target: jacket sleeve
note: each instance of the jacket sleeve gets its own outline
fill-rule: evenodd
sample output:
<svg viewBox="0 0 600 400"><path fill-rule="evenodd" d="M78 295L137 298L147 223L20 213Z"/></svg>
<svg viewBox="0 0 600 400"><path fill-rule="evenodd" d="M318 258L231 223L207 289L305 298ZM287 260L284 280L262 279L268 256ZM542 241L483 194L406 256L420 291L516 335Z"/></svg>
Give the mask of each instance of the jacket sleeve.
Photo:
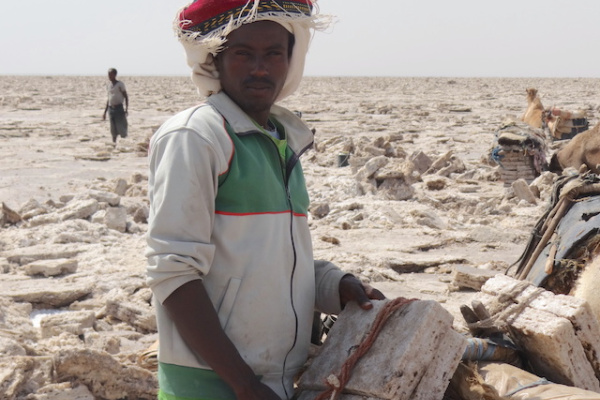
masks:
<svg viewBox="0 0 600 400"><path fill-rule="evenodd" d="M317 310L327 314L339 314L341 311L341 305L339 293L339 284L342 277L349 274L342 271L332 263L324 260L315 260L314 262L316 290L316 295L315 306Z"/></svg>
<svg viewBox="0 0 600 400"><path fill-rule="evenodd" d="M212 264L215 249L211 239L214 222L214 199L218 184L218 172L223 164L223 158L210 142L193 130L186 128L178 128L159 135L152 141L150 152L149 193L151 205L147 237L148 283L158 301L162 303L171 293L184 284L192 280L199 279L208 272Z"/></svg>

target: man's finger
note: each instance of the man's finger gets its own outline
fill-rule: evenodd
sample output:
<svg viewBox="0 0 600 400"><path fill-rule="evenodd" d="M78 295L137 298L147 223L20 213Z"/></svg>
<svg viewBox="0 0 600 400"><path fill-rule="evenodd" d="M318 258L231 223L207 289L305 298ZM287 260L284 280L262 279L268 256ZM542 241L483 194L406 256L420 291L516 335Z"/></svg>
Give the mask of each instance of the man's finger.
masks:
<svg viewBox="0 0 600 400"><path fill-rule="evenodd" d="M380 291L368 285L365 286L365 291L369 299L379 300L383 300L386 299L385 295Z"/></svg>
<svg viewBox="0 0 600 400"><path fill-rule="evenodd" d="M370 296L369 296L367 291L367 287L361 284L357 286L355 294L355 298L357 303L362 309L367 310L372 309L373 305L370 300Z"/></svg>

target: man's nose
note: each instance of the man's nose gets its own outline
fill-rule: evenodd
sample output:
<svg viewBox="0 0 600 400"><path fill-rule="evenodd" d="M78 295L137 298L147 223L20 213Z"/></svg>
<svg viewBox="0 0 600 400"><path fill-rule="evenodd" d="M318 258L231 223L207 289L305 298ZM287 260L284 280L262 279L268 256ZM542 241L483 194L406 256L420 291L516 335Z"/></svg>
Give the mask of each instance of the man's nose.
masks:
<svg viewBox="0 0 600 400"><path fill-rule="evenodd" d="M254 61L251 73L256 76L264 76L268 75L269 71L268 70L267 63L265 62L265 58L261 56L255 56L253 61Z"/></svg>

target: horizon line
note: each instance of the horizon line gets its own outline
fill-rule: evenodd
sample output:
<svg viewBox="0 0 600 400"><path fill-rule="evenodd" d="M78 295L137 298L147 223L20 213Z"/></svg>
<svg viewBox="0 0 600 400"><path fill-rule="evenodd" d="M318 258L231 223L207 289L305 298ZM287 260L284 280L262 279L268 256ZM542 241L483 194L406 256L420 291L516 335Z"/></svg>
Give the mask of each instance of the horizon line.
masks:
<svg viewBox="0 0 600 400"><path fill-rule="evenodd" d="M303 78L394 78L423 78L446 79L470 79L474 78L491 79L600 79L600 77L584 76L519 76L479 75L459 75L455 76L449 75L315 75L312 74L308 75L304 75ZM0 73L0 77L106 77L106 74L58 74L36 73ZM119 77L161 77L184 78L189 78L190 74L130 74L120 73Z"/></svg>

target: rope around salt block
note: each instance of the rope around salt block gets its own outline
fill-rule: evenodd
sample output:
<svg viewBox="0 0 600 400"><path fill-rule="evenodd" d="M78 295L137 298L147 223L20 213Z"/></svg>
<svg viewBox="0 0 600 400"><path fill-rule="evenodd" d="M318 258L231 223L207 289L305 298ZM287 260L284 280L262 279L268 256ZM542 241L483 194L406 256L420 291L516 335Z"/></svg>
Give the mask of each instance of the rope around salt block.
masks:
<svg viewBox="0 0 600 400"><path fill-rule="evenodd" d="M391 315L399 309L418 299L408 299L400 297L386 303L379 312L374 321L369 332L353 354L349 357L342 366L339 376L332 374L327 378L326 384L330 387L314 399L316 400L335 400L339 396L349 380L353 371L354 367L360 358L367 353L375 341L381 330Z"/></svg>

